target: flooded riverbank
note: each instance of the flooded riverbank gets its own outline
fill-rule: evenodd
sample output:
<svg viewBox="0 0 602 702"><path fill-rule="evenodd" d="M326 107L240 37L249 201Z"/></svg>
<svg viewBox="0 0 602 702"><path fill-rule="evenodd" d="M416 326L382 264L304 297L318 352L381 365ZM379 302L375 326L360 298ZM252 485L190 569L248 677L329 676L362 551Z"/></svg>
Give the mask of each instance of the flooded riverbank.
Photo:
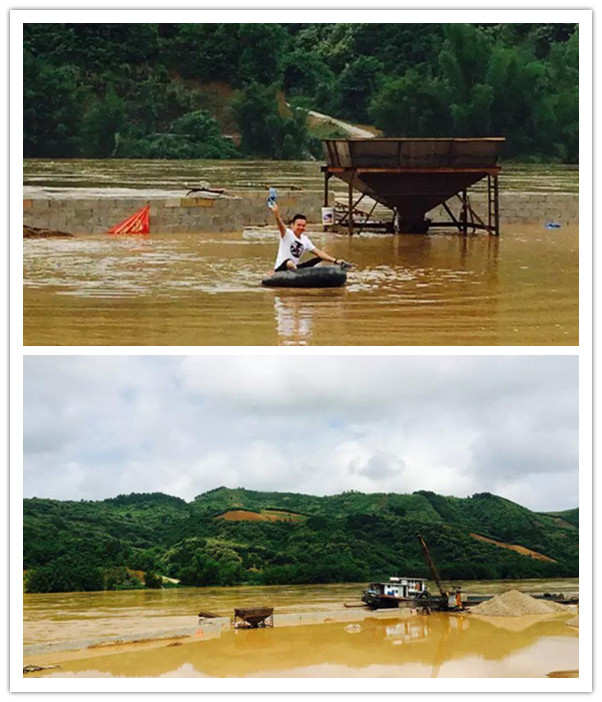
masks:
<svg viewBox="0 0 602 702"><path fill-rule="evenodd" d="M335 620L313 625L282 626L261 630L221 630L196 620L198 608L230 615L234 606L268 603L279 613L328 612L346 600L356 599L363 584L322 585L225 588L184 588L176 590L25 595L25 663L60 666L33 675L62 676L249 676L272 677L302 676L457 677L535 677L578 668L578 630L566 624L574 612L552 617L517 617L510 627L503 621L464 614L434 613L428 616L393 610L368 613L357 623ZM579 589L576 579L519 581L522 591L563 590L573 592ZM467 591L496 593L518 585L509 581L483 581L464 584ZM138 641L123 642L124 633L138 634ZM190 633L176 633L186 624ZM164 636L152 640L151 631ZM70 646L77 636L80 647ZM43 647L53 641L55 647Z"/></svg>
<svg viewBox="0 0 602 702"><path fill-rule="evenodd" d="M199 626L197 615L199 611L211 612L221 617L230 617L235 607L272 606L276 615L321 615L342 612L340 619L353 614L353 609L344 610L343 603L357 603L366 583L343 583L331 585L290 585L193 588L185 587L162 590L143 590L33 594L24 594L23 634L25 655L37 659L43 655L105 645L116 642L193 636ZM474 594L493 594L517 588L524 592L579 592L579 583L575 577L553 580L539 580L467 581L463 583L465 591ZM427 583L430 590L436 590L435 583ZM376 616L387 615L391 613L379 612Z"/></svg>
<svg viewBox="0 0 602 702"><path fill-rule="evenodd" d="M272 267L278 236L270 227L226 234L154 234L147 238L93 235L64 240L28 240L24 242L24 344L29 345L454 345L573 345L578 344L578 227L547 230L540 226L509 225L502 237L445 235L364 235L352 237L309 231L318 246L355 264L345 288L337 290L265 290L259 282Z"/></svg>

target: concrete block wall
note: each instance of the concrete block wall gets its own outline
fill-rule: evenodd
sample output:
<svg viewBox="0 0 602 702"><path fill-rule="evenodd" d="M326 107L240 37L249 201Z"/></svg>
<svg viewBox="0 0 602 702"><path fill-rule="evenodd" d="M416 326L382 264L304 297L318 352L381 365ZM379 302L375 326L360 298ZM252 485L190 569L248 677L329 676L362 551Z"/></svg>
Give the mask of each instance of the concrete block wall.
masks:
<svg viewBox="0 0 602 702"><path fill-rule="evenodd" d="M499 204L500 218L500 227L503 233L504 224L528 223L533 224L553 221L565 226L572 224L578 224L579 214L579 208L578 195L569 193L524 193L523 192L500 192ZM470 196L471 205L483 220L487 223L487 199L485 193ZM441 205L427 214L431 219L437 221L449 221L449 216ZM459 200L455 199L448 202L451 210L457 217L460 207Z"/></svg>
<svg viewBox="0 0 602 702"><path fill-rule="evenodd" d="M225 198L112 198L108 197L92 198L39 198L23 200L24 223L29 226L40 227L73 233L103 233L150 202L151 232L229 232L242 230L246 226L260 226L273 222L273 216L266 206L266 191L244 191ZM292 217L297 211L307 215L310 221L318 222L321 218L322 193L318 191L291 191L279 193L279 205L284 217Z"/></svg>
<svg viewBox="0 0 602 702"><path fill-rule="evenodd" d="M173 233L178 232L229 232L240 231L246 226L261 226L273 223L273 217L266 205L266 191L242 191L225 198L184 198L176 196L169 198L35 198L23 200L24 223L30 226L46 228L78 234L103 233L150 202L151 232ZM563 225L578 223L578 196L573 194L507 192L500 194L500 217L501 229L507 223L533 223L555 221ZM321 222L322 191L291 191L279 193L279 205L285 219L300 211L313 223ZM471 197L471 204L486 222L487 208L486 195L480 193ZM433 220L449 220L448 215L441 206L428 213ZM450 204L452 211L458 213L459 203L453 200Z"/></svg>

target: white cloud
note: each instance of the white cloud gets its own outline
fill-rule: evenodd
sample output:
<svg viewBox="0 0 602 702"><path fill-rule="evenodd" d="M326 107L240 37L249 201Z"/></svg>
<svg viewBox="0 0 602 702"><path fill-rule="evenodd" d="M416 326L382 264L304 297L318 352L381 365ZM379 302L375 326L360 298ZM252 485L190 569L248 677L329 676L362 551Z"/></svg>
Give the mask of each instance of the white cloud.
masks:
<svg viewBox="0 0 602 702"><path fill-rule="evenodd" d="M410 492L421 488L461 496L487 490L539 509L560 509L575 506L577 497L577 361L571 357L367 357L294 355L273 357L26 357L25 362L25 496L98 499L124 492L158 490L188 499L217 485L328 494L349 490Z"/></svg>

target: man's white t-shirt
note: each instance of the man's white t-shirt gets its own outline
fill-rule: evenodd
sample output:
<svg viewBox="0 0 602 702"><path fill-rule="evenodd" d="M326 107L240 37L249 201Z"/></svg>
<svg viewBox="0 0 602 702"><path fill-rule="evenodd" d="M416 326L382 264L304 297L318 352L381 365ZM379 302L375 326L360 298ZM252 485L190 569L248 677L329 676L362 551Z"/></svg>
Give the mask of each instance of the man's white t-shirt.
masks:
<svg viewBox="0 0 602 702"><path fill-rule="evenodd" d="M297 265L300 259L305 251L313 251L315 247L309 238L303 233L298 239L291 229L287 228L284 236L281 236L276 260L274 267L276 270L286 259L291 259Z"/></svg>

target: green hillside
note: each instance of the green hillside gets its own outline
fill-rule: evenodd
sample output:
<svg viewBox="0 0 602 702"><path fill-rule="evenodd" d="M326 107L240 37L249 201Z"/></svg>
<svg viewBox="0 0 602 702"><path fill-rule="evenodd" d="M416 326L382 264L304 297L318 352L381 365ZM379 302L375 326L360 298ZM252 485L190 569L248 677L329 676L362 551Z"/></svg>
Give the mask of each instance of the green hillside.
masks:
<svg viewBox="0 0 602 702"><path fill-rule="evenodd" d="M576 576L578 572L578 527L569 521L579 510L550 514L535 513L508 500L485 492L468 498L445 497L425 490L410 494L345 492L339 495L320 497L291 493L263 492L221 487L198 496L191 502L159 493L122 495L101 501L62 501L33 498L24 500L24 566L29 591L86 590L142 585L133 579L130 571L146 571L148 586L157 586L156 573L193 585L253 583L257 584L362 581L402 573L428 576L416 535L424 534L443 579L481 579ZM304 519L276 521L246 521L244 509L250 515L277 510L303 515ZM551 560L541 560L477 539L470 534L529 549ZM234 521L218 518L232 510Z"/></svg>
<svg viewBox="0 0 602 702"><path fill-rule="evenodd" d="M577 528L579 527L579 510L577 508L558 512L545 513L545 515L554 519L558 522L568 523L572 525Z"/></svg>
<svg viewBox="0 0 602 702"><path fill-rule="evenodd" d="M322 158L319 137L340 135L333 128L308 127L307 110L314 110L349 122L374 126L386 136L422 137L457 136L507 136L505 157L574 163L578 161L578 27L573 24L437 24L365 24L359 23L275 24L26 23L23 28L24 114L24 157L157 158L226 158L256 156L277 159Z"/></svg>

